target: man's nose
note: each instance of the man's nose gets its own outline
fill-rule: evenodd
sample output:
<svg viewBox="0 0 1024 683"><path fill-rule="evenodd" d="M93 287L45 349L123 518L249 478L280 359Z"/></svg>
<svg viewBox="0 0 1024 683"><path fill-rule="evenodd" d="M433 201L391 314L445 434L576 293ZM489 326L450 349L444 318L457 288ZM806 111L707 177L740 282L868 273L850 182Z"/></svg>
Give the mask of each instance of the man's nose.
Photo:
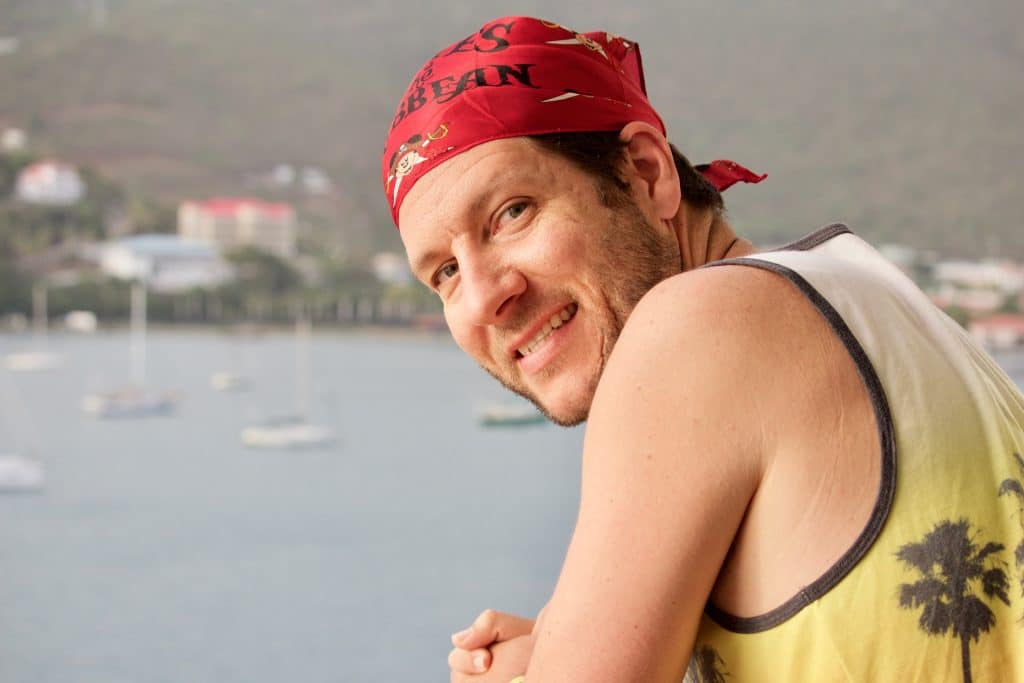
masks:
<svg viewBox="0 0 1024 683"><path fill-rule="evenodd" d="M470 324L483 325L499 324L511 315L516 299L526 290L526 280L521 271L509 264L494 262L488 259L470 259L460 264L460 273L464 314Z"/></svg>

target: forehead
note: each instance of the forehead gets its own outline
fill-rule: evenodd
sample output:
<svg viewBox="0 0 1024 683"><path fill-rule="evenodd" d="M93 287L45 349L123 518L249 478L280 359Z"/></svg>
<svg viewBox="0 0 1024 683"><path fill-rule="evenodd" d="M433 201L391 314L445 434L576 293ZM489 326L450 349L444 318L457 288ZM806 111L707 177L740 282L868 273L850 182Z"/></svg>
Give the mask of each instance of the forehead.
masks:
<svg viewBox="0 0 1024 683"><path fill-rule="evenodd" d="M410 189L400 207L399 216L400 235L409 248L408 238L415 236L429 226L439 222L450 224L455 218L476 208L490 196L506 187L527 182L538 183L559 175L554 169L568 163L560 157L541 148L525 138L506 138L483 143L451 158L431 169Z"/></svg>

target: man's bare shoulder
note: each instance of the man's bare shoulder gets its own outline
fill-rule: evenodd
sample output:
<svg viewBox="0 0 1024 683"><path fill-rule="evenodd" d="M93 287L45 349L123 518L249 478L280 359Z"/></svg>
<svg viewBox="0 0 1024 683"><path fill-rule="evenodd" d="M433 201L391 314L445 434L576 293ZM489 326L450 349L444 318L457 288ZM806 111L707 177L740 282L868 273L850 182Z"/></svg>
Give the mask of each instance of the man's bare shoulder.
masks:
<svg viewBox="0 0 1024 683"><path fill-rule="evenodd" d="M641 327L645 319L653 317L661 321L663 334L677 332L689 336L710 333L718 337L722 331L743 331L742 338L751 335L762 339L767 334L781 334L787 332L787 325L798 322L779 315L803 299L803 295L786 279L766 270L742 265L724 265L694 270L668 278L652 289L641 299L626 326Z"/></svg>
<svg viewBox="0 0 1024 683"><path fill-rule="evenodd" d="M796 401L802 401L804 418L834 378L827 373L835 365L829 355L844 352L824 318L792 283L771 271L738 265L700 269L672 277L656 286L638 303L622 332L600 382L591 412L591 431L604 432L600 420L624 429L644 424L655 427L662 439L675 440L692 433L679 420L702 423L709 447L721 451L724 458L748 459L748 466L764 465L759 456L776 450L781 438L789 438L807 427L792 423Z"/></svg>
<svg viewBox="0 0 1024 683"><path fill-rule="evenodd" d="M736 265L705 268L680 274L662 282L641 299L626 323L611 364L637 368L655 361L664 372L675 366L690 373L695 362L703 367L702 373L718 374L722 381L756 369L758 377L767 379L770 374L784 375L787 363L794 362L793 347L828 332L820 317L800 291L785 278L764 269ZM746 373L744 384L758 380Z"/></svg>

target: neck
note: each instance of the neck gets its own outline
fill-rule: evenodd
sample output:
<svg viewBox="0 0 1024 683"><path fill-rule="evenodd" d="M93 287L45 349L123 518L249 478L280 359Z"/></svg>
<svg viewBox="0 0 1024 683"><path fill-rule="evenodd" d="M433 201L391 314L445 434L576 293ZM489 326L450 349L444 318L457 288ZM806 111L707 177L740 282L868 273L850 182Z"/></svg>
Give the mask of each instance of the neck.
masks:
<svg viewBox="0 0 1024 683"><path fill-rule="evenodd" d="M715 211L691 209L683 204L673 222L680 247L682 271L687 271L714 261L745 256L756 252L756 247L749 241L736 235L730 224Z"/></svg>

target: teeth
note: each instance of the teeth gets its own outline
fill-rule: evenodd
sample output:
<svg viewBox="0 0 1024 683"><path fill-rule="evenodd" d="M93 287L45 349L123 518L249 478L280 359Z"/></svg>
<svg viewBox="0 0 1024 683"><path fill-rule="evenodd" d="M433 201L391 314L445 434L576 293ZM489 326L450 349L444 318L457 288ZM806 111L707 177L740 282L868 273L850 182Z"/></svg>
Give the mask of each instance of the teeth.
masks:
<svg viewBox="0 0 1024 683"><path fill-rule="evenodd" d="M558 313L554 314L544 325L537 335L524 346L519 348L518 351L522 356L528 355L537 349L546 339L549 334L555 329L557 329L573 317L578 308L577 304L572 303Z"/></svg>

